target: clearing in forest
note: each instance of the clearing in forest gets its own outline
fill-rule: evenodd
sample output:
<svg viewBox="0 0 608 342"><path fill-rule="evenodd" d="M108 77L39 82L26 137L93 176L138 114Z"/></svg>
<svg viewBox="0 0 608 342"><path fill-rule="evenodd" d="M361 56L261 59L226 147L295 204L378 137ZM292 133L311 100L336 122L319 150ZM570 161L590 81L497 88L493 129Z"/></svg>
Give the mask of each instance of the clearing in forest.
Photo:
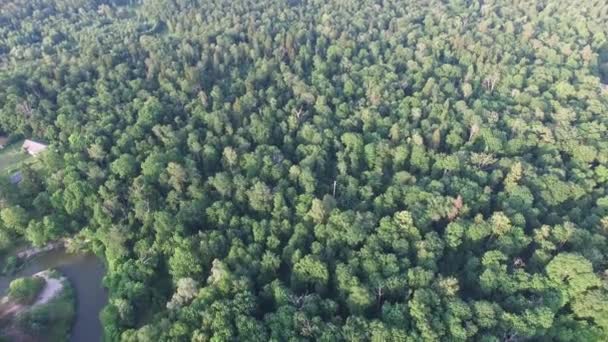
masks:
<svg viewBox="0 0 608 342"><path fill-rule="evenodd" d="M19 140L7 146L0 150L0 174L5 175L12 172L16 171L21 164L25 161L31 157L22 150L23 140Z"/></svg>

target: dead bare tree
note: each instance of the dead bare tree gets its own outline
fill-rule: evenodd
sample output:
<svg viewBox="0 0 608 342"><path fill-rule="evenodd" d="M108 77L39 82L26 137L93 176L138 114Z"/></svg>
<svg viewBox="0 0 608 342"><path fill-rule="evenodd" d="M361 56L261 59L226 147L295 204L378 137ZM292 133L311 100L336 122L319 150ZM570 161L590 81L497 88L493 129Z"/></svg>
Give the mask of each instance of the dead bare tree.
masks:
<svg viewBox="0 0 608 342"><path fill-rule="evenodd" d="M480 129L479 125L476 123L474 123L471 125L469 137L468 141L471 142L477 135Z"/></svg>
<svg viewBox="0 0 608 342"><path fill-rule="evenodd" d="M500 79L500 74L499 76L498 72L494 72L483 80L483 85L485 89L491 91L489 92L493 92L496 86L496 85Z"/></svg>
<svg viewBox="0 0 608 342"><path fill-rule="evenodd" d="M309 296L309 295L310 294L306 293L302 295L293 295L293 294L288 296L288 299L290 303L298 308L301 308L304 303L305 303Z"/></svg>
<svg viewBox="0 0 608 342"><path fill-rule="evenodd" d="M383 284L379 284L376 288L376 298L379 309L380 308L382 304L382 298L384 294L383 288Z"/></svg>
<svg viewBox="0 0 608 342"><path fill-rule="evenodd" d="M29 104L28 105L27 101L23 101L22 103L18 104L16 110L25 116L26 118L30 118L32 115L33 111Z"/></svg>
<svg viewBox="0 0 608 342"><path fill-rule="evenodd" d="M448 214L448 218L450 222L451 221L455 219L458 215L463 206L463 199L461 195L458 195L456 199L453 200L453 206L451 210Z"/></svg>
<svg viewBox="0 0 608 342"><path fill-rule="evenodd" d="M315 327L311 324L310 320L305 318L305 319L302 320L301 334L304 336L309 337L313 336L315 331Z"/></svg>
<svg viewBox="0 0 608 342"><path fill-rule="evenodd" d="M526 264L523 260L522 258L518 257L514 259L513 266L517 268L521 268L526 266Z"/></svg>
<svg viewBox="0 0 608 342"><path fill-rule="evenodd" d="M517 333L512 332L508 332L504 334L503 335L502 341L505 342L516 342L520 340L519 335L518 337Z"/></svg>
<svg viewBox="0 0 608 342"><path fill-rule="evenodd" d="M296 110L294 110L293 114L298 122L302 122L301 121L304 117L304 113L301 107Z"/></svg>

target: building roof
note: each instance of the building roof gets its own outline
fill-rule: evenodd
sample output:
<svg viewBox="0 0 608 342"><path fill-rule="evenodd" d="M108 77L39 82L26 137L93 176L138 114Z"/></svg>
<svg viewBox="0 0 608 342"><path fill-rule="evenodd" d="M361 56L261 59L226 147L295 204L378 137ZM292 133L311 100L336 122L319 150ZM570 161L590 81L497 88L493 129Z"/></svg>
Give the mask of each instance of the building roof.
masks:
<svg viewBox="0 0 608 342"><path fill-rule="evenodd" d="M23 174L19 171L18 171L14 173L8 178L10 178L10 182L13 184L17 184L21 182L23 178L22 175Z"/></svg>
<svg viewBox="0 0 608 342"><path fill-rule="evenodd" d="M30 140L25 140L23 145L23 149L25 149L28 153L32 155L36 155L38 154L47 148L47 145Z"/></svg>

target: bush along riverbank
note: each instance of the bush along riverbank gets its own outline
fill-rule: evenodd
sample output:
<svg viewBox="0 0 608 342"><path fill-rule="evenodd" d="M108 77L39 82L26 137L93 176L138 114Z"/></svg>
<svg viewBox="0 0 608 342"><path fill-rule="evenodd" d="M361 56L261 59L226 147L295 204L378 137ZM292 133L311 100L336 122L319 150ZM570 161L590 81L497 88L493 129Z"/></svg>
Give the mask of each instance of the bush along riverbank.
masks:
<svg viewBox="0 0 608 342"><path fill-rule="evenodd" d="M21 268L25 266L28 261L44 253L59 249L68 246L70 239L64 238L49 243L41 247L30 246L24 247L20 247L15 250L2 253L4 255L0 255L0 260L3 261L0 265L4 265L0 269L0 275L9 275L16 274Z"/></svg>
<svg viewBox="0 0 608 342"><path fill-rule="evenodd" d="M72 324L75 317L75 298L73 289L67 278L63 276L58 272L53 270L46 270L29 277L15 279L10 286L5 297L0 300L0 341L39 341L43 336L45 341L64 341L68 340Z"/></svg>

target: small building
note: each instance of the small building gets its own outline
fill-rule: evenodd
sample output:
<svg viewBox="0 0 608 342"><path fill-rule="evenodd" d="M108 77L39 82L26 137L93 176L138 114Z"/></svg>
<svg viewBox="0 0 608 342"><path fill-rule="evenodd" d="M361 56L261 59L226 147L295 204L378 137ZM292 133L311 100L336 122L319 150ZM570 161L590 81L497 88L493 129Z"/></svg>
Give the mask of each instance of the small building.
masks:
<svg viewBox="0 0 608 342"><path fill-rule="evenodd" d="M9 179L11 184L17 184L21 182L23 178L21 171L18 171L10 175Z"/></svg>
<svg viewBox="0 0 608 342"><path fill-rule="evenodd" d="M35 156L46 149L47 145L30 140L25 140L22 148L29 154L33 156Z"/></svg>

